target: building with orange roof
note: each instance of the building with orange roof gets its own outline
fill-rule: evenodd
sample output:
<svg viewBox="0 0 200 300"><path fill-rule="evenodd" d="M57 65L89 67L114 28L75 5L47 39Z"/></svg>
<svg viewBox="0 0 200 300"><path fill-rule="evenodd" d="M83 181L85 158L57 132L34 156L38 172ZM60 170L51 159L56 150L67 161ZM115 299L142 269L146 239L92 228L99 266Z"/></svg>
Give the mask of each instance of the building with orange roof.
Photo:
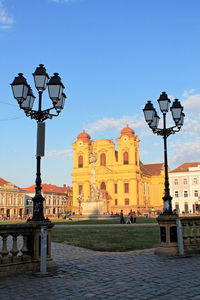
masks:
<svg viewBox="0 0 200 300"><path fill-rule="evenodd" d="M25 191L12 183L7 181L2 178L0 178L0 218L3 219L13 219L22 218L24 215L25 204L24 201L25 195Z"/></svg>
<svg viewBox="0 0 200 300"><path fill-rule="evenodd" d="M200 209L200 162L192 162L190 163L185 163L176 168L169 173L169 177L171 196L173 197L172 204L172 208L177 210L177 212L186 214L189 213L198 213L199 215Z"/></svg>
<svg viewBox="0 0 200 300"><path fill-rule="evenodd" d="M93 141L90 135L84 131L77 136L77 140L73 144L73 171L72 175L73 187L73 210L77 213L81 213L81 201L86 201L90 195L91 177L91 166L89 163L89 153L97 153L97 160L95 164L95 168L96 186L101 190L104 203L104 213L119 213L122 208L125 214L131 210L143 213L147 213L155 211L160 211L163 209L164 183L164 163L143 165L139 158L139 138L135 134L134 130L129 127L128 122L126 127L122 129L120 137L116 139L117 143L117 150L113 139L101 139Z"/></svg>
<svg viewBox="0 0 200 300"><path fill-rule="evenodd" d="M55 185L49 184L42 184L42 194L45 199L44 204L44 214L46 217L55 218L65 215L65 213L71 213L72 211L72 188L68 186L64 185L62 186L64 187L59 187ZM28 215L32 215L33 207L32 198L34 197L35 193L35 185L30 186L24 189L26 193L25 198L25 214Z"/></svg>

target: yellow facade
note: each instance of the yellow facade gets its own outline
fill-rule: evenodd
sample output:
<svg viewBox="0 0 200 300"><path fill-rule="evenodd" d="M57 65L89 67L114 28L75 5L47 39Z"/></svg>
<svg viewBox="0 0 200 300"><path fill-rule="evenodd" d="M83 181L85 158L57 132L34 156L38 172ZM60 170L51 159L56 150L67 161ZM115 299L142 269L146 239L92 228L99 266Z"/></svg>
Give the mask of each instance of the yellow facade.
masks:
<svg viewBox="0 0 200 300"><path fill-rule="evenodd" d="M157 164L143 165L139 158L139 139L131 128L127 127L121 130L121 135L117 140L117 151L113 139L102 139L95 141L91 140L90 136L84 131L78 135L76 142L73 145L73 171L72 175L73 181L73 211L77 213L81 213L80 193L82 195L85 202L90 194L91 176L91 167L89 163L89 153L97 153L97 161L95 164L96 186L102 191L104 202L104 213L119 213L122 208L125 214L131 210L144 213L162 210L163 206L163 202L162 198L164 194L164 171L163 164Z"/></svg>
<svg viewBox="0 0 200 300"><path fill-rule="evenodd" d="M24 210L25 206L24 205L24 199L25 191L16 186L12 183L0 178L0 219L13 219L22 218L24 215Z"/></svg>

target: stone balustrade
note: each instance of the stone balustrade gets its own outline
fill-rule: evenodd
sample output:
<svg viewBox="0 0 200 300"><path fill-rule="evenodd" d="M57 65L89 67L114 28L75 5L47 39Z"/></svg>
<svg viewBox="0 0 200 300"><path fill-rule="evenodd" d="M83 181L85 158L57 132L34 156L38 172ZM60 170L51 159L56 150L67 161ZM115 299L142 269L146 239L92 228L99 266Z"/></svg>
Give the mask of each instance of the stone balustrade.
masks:
<svg viewBox="0 0 200 300"><path fill-rule="evenodd" d="M178 218L181 222L182 233L183 243L183 248L184 254L195 253L200 253L200 216L180 216L180 217L176 214L169 215L165 214L161 214L157 219L159 226L159 245L155 251L156 254L167 255L178 255L182 244L180 240L178 245L177 224Z"/></svg>
<svg viewBox="0 0 200 300"><path fill-rule="evenodd" d="M200 216L192 216L190 217L184 217L180 218L182 226L182 232L184 249L184 253L200 253Z"/></svg>
<svg viewBox="0 0 200 300"><path fill-rule="evenodd" d="M19 273L26 271L39 271L40 267L40 254L41 232L41 227L46 225L47 229L47 268L55 267L55 264L51 258L51 231L53 224L47 220L43 222L29 222L22 224L6 224L0 225L0 276Z"/></svg>

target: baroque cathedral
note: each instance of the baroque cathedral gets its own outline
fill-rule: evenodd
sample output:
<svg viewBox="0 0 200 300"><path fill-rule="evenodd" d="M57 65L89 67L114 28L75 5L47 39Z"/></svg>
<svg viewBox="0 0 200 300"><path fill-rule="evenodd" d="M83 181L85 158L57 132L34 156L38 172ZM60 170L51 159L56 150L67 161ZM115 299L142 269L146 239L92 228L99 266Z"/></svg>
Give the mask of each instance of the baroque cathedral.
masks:
<svg viewBox="0 0 200 300"><path fill-rule="evenodd" d="M112 139L101 139L93 141L90 135L84 131L77 136L77 140L73 144L73 171L72 175L73 189L73 211L77 214L82 214L82 209L81 204L86 201L90 195L91 185L91 166L89 162L89 157L90 153L97 153L97 160L95 164L95 172L96 186L101 192L103 200L103 210L105 214L114 214L119 213L123 208L124 214L128 213L131 209L142 214L149 213L153 214L157 211L162 211L163 207L164 185L164 163L152 164L144 164L140 161L139 154L139 138L135 134L134 130L129 127L127 122L127 127L122 129L120 137L116 139L117 143L117 150Z"/></svg>

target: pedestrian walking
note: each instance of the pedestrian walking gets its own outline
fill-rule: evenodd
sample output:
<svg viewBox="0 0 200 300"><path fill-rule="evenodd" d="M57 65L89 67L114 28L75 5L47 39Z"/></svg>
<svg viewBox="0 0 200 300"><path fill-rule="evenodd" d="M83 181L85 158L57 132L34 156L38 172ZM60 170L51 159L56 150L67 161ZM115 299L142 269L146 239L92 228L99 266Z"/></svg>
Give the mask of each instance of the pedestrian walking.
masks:
<svg viewBox="0 0 200 300"><path fill-rule="evenodd" d="M120 217L120 224L125 224L125 222L123 214L123 210L121 210Z"/></svg>
<svg viewBox="0 0 200 300"><path fill-rule="evenodd" d="M131 213L129 212L127 219L126 224L132 224L131 219Z"/></svg>
<svg viewBox="0 0 200 300"><path fill-rule="evenodd" d="M132 208L129 213L130 214L131 222L132 224L133 222L133 213Z"/></svg>

